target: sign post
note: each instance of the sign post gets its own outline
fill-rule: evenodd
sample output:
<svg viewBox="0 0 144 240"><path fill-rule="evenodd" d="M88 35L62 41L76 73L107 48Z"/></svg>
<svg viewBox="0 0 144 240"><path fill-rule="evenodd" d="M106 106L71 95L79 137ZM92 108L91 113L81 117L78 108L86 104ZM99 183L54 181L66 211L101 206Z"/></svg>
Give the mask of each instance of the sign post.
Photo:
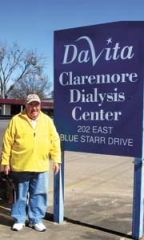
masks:
<svg viewBox="0 0 144 240"><path fill-rule="evenodd" d="M62 152L62 163L60 167L60 170L58 174L54 176L54 191L55 189L54 194L54 222L61 223L63 222L64 216L64 152Z"/></svg>
<svg viewBox="0 0 144 240"><path fill-rule="evenodd" d="M132 236L137 239L140 239L143 235L143 212L144 188L144 164L143 160L139 158L135 158L134 161L134 186L133 203L133 213L132 230Z"/></svg>
<svg viewBox="0 0 144 240"><path fill-rule="evenodd" d="M143 140L143 97L144 77L144 21L124 21L70 29L55 31L54 36L54 116L55 122L61 139L63 151L73 151L122 156L135 158L134 165L134 191L133 224L132 229L133 235L142 236L143 231L142 226L143 219L142 215L143 205L143 148L142 144Z"/></svg>

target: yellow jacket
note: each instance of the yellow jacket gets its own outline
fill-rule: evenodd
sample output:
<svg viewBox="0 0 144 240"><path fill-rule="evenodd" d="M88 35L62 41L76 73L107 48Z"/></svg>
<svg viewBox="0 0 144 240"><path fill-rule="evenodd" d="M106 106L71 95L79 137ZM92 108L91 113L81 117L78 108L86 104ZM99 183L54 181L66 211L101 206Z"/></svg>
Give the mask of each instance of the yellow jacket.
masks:
<svg viewBox="0 0 144 240"><path fill-rule="evenodd" d="M3 140L2 155L1 161L1 165L9 165L11 170L17 172L24 171L39 172L43 172L49 170L49 157L56 163L60 163L61 161L60 139L55 127L53 123L53 120L41 111L39 117L37 121L36 129L33 128L27 115L25 111L16 115L11 119L5 133Z"/></svg>

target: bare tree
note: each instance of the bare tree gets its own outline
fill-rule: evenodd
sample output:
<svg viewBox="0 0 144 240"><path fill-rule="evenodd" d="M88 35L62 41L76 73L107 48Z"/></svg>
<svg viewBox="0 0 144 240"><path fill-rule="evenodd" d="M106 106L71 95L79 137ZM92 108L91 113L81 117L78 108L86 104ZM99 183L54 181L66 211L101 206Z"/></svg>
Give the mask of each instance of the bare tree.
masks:
<svg viewBox="0 0 144 240"><path fill-rule="evenodd" d="M33 75L33 80L34 82L36 78L38 80L44 81L43 84L46 84L46 78L44 75L44 61L46 59L42 56L38 56L36 52L37 51L31 51L21 50L17 43L13 43L12 47L10 48L7 47L6 44L0 43L0 95L2 98L6 98L12 95L12 92L16 94L16 90L18 86L18 83L20 83L20 81L22 86L22 82L27 81L27 85L28 83L28 79L30 79ZM42 92L42 87L41 90Z"/></svg>
<svg viewBox="0 0 144 240"><path fill-rule="evenodd" d="M31 93L35 93L38 94L41 99L44 99L50 96L52 91L51 88L51 84L48 80L47 77L43 77L43 79L41 79L34 74L32 74L27 77L18 81L15 85L13 89L11 91L9 95L10 98L21 99L25 99L27 95Z"/></svg>

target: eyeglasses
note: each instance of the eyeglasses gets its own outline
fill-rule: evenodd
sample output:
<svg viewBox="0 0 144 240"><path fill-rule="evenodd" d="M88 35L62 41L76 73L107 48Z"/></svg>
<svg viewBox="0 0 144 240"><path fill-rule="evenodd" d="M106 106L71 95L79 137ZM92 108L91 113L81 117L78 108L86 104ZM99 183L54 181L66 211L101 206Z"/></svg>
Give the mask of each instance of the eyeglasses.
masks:
<svg viewBox="0 0 144 240"><path fill-rule="evenodd" d="M40 106L40 103L36 102L38 103L32 103L34 102L28 104L28 106L29 108L38 107Z"/></svg>

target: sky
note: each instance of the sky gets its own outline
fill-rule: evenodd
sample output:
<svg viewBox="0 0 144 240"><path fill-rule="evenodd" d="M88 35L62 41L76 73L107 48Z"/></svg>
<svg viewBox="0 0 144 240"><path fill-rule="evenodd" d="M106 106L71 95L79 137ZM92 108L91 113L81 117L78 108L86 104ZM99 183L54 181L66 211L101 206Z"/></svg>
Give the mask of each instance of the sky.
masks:
<svg viewBox="0 0 144 240"><path fill-rule="evenodd" d="M46 57L46 67L45 71L50 81L53 83L53 73L54 69L53 62L53 54L54 46L53 42L54 38L54 31L78 27L89 26L104 23L114 22L121 21L144 21L144 0L74 0L28 0L30 1L22 0L0 0L0 41L7 43L8 47L12 45L12 43L17 42L19 46L23 49L30 50L36 50L38 54Z"/></svg>

